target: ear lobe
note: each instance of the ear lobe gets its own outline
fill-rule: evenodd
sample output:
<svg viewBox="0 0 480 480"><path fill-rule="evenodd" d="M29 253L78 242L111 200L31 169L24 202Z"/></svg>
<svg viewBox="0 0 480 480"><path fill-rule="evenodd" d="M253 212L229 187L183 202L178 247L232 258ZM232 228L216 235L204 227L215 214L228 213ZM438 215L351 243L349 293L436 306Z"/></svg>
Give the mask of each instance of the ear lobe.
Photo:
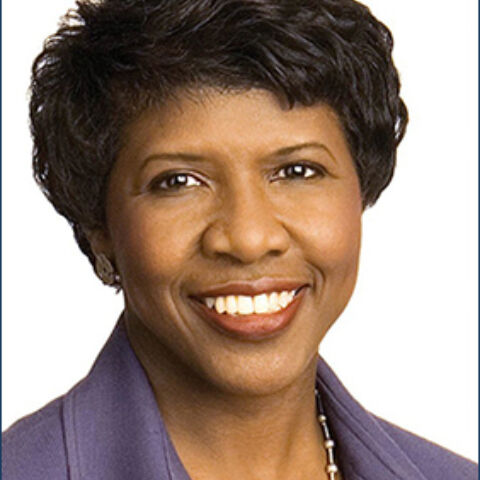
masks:
<svg viewBox="0 0 480 480"><path fill-rule="evenodd" d="M96 274L105 285L112 286L117 286L117 293L120 289L121 281L120 276L116 269L113 254L112 244L109 236L104 229L96 229L86 233L86 235L95 258L94 267Z"/></svg>
<svg viewBox="0 0 480 480"><path fill-rule="evenodd" d="M112 243L109 236L105 230L101 229L97 229L86 233L87 238L90 243L90 247L95 257L94 268L98 278L106 285L112 286L116 286L118 294L121 288L121 279L115 265L115 260L113 254Z"/></svg>

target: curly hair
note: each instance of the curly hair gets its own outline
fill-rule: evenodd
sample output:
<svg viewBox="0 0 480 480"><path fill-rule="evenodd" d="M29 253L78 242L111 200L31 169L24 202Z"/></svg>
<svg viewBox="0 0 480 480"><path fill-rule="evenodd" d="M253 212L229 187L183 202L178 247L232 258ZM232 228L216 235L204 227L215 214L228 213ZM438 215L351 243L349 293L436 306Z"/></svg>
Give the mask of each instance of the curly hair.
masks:
<svg viewBox="0 0 480 480"><path fill-rule="evenodd" d="M208 86L223 89L267 89L292 108L298 105L309 106L322 102L334 109L339 117L355 163L360 183L364 208L373 205L392 178L396 160L396 148L404 134L408 118L407 110L399 94L399 78L391 57L393 41L389 30L372 15L368 8L352 0L77 0L77 7L64 16L57 32L47 39L32 68L30 115L35 179L56 210L69 221L80 248L94 264L94 256L84 232L105 226L105 197L109 175L120 147L121 134L126 124L151 105L160 106L180 90Z"/></svg>

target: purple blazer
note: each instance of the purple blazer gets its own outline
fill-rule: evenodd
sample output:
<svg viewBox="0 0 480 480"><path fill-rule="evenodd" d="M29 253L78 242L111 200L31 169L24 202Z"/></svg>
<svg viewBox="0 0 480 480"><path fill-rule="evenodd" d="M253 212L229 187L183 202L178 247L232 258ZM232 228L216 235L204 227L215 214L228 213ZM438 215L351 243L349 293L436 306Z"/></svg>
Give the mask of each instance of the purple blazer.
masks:
<svg viewBox="0 0 480 480"><path fill-rule="evenodd" d="M18 421L3 434L2 453L2 479L7 480L190 480L170 440L145 373L131 347L121 320L100 354L88 376L67 393L33 414ZM338 444L336 452L339 465L345 480L475 480L478 473L476 464L375 417L360 406L345 389L324 361L320 359L318 365L318 382L324 409L329 419L329 425Z"/></svg>

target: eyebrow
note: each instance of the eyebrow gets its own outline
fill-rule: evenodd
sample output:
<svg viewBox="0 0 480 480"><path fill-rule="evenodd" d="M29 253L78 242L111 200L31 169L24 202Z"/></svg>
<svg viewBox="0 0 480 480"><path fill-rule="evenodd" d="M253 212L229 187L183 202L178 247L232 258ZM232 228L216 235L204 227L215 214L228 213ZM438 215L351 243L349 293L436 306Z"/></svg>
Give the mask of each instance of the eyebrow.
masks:
<svg viewBox="0 0 480 480"><path fill-rule="evenodd" d="M321 143L315 142L306 142L308 143L303 143L288 147L282 148L278 150L271 155L276 156L286 156L296 152L296 151L309 148L315 148L323 150L327 152L331 158L335 160L334 156L327 146Z"/></svg>
<svg viewBox="0 0 480 480"><path fill-rule="evenodd" d="M150 162L156 160L175 160L198 161L205 160L205 156L202 155L184 152L165 152L163 153L156 153L148 156L142 163L142 169ZM279 149L268 155L268 157L281 156L287 156L304 149L311 148L317 148L326 151L333 160L336 160L334 156L327 146L321 143L315 142L307 142Z"/></svg>
<svg viewBox="0 0 480 480"><path fill-rule="evenodd" d="M204 156L196 154L181 152L172 152L168 153L167 152L163 153L156 153L148 156L142 163L142 169L150 162L156 160L179 160L195 161L204 160L205 158Z"/></svg>

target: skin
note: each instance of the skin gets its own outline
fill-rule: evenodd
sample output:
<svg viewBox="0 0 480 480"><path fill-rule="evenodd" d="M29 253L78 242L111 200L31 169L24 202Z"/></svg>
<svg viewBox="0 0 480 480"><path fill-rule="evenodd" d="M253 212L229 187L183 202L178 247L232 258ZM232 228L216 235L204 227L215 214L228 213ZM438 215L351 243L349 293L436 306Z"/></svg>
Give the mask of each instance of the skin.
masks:
<svg viewBox="0 0 480 480"><path fill-rule="evenodd" d="M260 90L223 94L212 90L179 96L179 101L143 113L125 130L125 141L112 172L107 195L107 229L91 233L93 252L107 254L120 273L125 299L125 317L129 339L148 375L169 432L183 462L193 479L302 479L323 478L326 458L316 417L313 393L318 344L347 304L355 284L360 246L362 203L358 177L337 115L326 105L285 109L273 94ZM230 281L251 281L265 277L298 281L307 286L299 308L289 326L270 337L254 340L236 338L212 327L193 310L190 296ZM187 175L188 185L169 189L168 176L176 172ZM308 166L300 176L289 176L285 167L294 163Z"/></svg>

